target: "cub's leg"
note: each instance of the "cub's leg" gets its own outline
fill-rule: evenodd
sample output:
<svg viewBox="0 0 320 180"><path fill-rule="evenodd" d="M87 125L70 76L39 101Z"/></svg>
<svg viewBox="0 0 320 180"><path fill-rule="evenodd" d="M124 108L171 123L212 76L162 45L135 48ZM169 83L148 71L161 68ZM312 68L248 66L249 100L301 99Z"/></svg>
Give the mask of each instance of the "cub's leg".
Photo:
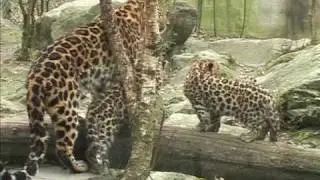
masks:
<svg viewBox="0 0 320 180"><path fill-rule="evenodd" d="M86 157L89 163L90 168L93 172L98 174L105 173L109 165L108 156L107 158L109 148L110 148L114 140L114 135L117 128L117 107L114 107L113 101L109 99L105 99L102 101L95 101L91 103L88 109L87 115L88 123L88 132L87 137L89 144L89 146L86 153Z"/></svg>
<svg viewBox="0 0 320 180"><path fill-rule="evenodd" d="M193 105L193 107L195 110L198 118L200 122L198 123L197 128L200 132L204 132L208 131L209 127L211 127L211 124L210 113L207 109L207 108L201 105Z"/></svg>
<svg viewBox="0 0 320 180"><path fill-rule="evenodd" d="M248 143L252 142L256 140L264 140L266 136L268 133L269 129L269 125L264 121L259 124L261 125L250 127L250 132L241 134L240 137L241 140Z"/></svg>
<svg viewBox="0 0 320 180"><path fill-rule="evenodd" d="M220 128L221 124L220 119L221 119L219 114L214 112L211 112L210 115L210 127L209 125L206 131L211 132L218 132Z"/></svg>
<svg viewBox="0 0 320 180"><path fill-rule="evenodd" d="M272 110L270 114L271 114L270 116L266 117L266 120L268 124L270 134L269 139L271 142L275 142L279 139L277 139L277 134L280 129L280 119L278 113L273 110Z"/></svg>

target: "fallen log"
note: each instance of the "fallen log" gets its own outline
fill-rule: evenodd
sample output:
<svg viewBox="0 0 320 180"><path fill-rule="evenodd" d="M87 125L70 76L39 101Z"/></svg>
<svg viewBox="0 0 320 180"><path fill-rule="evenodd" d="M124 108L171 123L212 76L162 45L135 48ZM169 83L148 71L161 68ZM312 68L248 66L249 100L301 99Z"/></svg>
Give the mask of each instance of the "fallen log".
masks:
<svg viewBox="0 0 320 180"><path fill-rule="evenodd" d="M8 163L9 164L20 164L24 163L26 159L29 152L29 144L30 140L29 135L29 128L28 124L27 115L23 115L21 114L16 117L12 117L2 118L0 122L0 160ZM116 139L111 150L112 156L110 156L111 160L111 165L116 168L124 168L130 155L131 147L131 140L130 135L132 134L126 132L125 126L122 132ZM75 157L78 159L84 159L85 155L85 151L88 144L85 137L86 131L84 119L80 117L79 120L79 131L78 138L75 144ZM55 152L55 134L53 129L51 125L49 117L45 116L45 120L50 136L48 143L48 149L46 155L45 162L57 164L58 162ZM126 149L126 151L121 151L121 149ZM23 116L26 119L21 120ZM118 164L114 164L114 162Z"/></svg>
<svg viewBox="0 0 320 180"><path fill-rule="evenodd" d="M226 179L277 179L282 180L286 179L290 180L297 179L320 179L320 149L300 149L292 145L286 144L283 142L271 143L267 141L256 141L252 143L244 143L237 137L228 134L206 133L202 133L189 129L166 126L163 128L160 140L159 160L155 169L158 170L168 171L168 170L191 174L202 177L209 177L220 176Z"/></svg>
<svg viewBox="0 0 320 180"><path fill-rule="evenodd" d="M169 126L164 126L158 144L158 155L155 167L155 170L170 171L180 172L208 178L220 175L225 178L245 176L244 180L251 176L255 179L290 179L318 179L320 176L320 149L303 149L281 142L274 143L257 141L250 143L244 143L234 136L226 134L206 133L201 133L193 130ZM0 160L4 160L10 163L23 163L28 153L29 132L27 120L21 121L10 118L1 120L0 135ZM123 168L129 158L131 149L130 138L130 133L122 136L117 137L116 142L110 155L111 159L111 166L117 168ZM84 138L85 131L82 122L80 126L80 135L76 145L77 156L82 158L86 145ZM56 162L52 137L49 141L49 147L47 159ZM52 135L52 129L49 128Z"/></svg>

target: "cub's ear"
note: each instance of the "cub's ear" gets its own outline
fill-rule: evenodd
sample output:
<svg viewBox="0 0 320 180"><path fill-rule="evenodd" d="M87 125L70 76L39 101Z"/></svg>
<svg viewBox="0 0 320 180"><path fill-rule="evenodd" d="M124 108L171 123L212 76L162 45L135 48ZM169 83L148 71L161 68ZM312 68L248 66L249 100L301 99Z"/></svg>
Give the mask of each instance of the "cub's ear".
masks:
<svg viewBox="0 0 320 180"><path fill-rule="evenodd" d="M207 66L209 71L211 72L216 76L218 76L220 72L220 68L219 64L215 61L210 61L212 62L209 62Z"/></svg>
<svg viewBox="0 0 320 180"><path fill-rule="evenodd" d="M208 65L208 70L211 71L212 71L214 66L213 62L209 62Z"/></svg>

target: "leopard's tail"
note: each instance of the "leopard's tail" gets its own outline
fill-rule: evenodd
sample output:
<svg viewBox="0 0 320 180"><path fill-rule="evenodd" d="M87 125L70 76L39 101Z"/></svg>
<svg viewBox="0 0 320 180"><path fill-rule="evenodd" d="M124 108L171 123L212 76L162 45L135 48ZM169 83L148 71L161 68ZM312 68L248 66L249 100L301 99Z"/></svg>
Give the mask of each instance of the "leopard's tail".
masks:
<svg viewBox="0 0 320 180"><path fill-rule="evenodd" d="M13 173L8 172L2 164L1 180L11 180L9 179L18 180L31 180L30 176L34 176L37 174L39 165L38 166L39 161L43 159L47 148L48 132L45 127L44 122L44 115L45 111L43 99L44 99L44 94L42 91L41 85L35 82L28 81L27 90L27 109L29 120L30 135L31 139L30 148L30 152L28 156L23 170L18 171Z"/></svg>
<svg viewBox="0 0 320 180"><path fill-rule="evenodd" d="M19 171L12 173L11 173L5 168L3 164L0 164L0 180L31 180L30 176L24 171Z"/></svg>

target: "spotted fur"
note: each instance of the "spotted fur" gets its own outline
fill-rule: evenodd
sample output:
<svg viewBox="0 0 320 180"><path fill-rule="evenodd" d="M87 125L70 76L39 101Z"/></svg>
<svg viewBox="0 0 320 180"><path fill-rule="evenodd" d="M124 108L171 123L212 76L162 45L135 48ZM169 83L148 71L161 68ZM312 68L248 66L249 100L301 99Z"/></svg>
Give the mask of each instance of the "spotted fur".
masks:
<svg viewBox="0 0 320 180"><path fill-rule="evenodd" d="M219 74L219 64L213 60L195 60L192 65L190 70L187 75L184 86L184 95L188 98L196 112L200 121L199 126L201 132L205 131L218 132L220 127L220 116L233 116L247 127L251 129L250 133L241 136L241 139L247 142L251 142L255 140L264 140L269 131L270 133L270 141L277 141L277 133L279 129L279 119L272 96L268 92L268 91L251 82L252 81L247 82L242 80L232 80L220 77Z"/></svg>

